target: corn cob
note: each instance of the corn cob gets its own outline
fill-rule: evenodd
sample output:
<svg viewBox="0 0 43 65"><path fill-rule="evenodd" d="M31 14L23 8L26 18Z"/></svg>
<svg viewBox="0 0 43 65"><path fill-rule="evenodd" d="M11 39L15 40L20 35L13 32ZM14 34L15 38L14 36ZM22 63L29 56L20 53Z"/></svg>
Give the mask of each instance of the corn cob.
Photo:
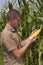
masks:
<svg viewBox="0 0 43 65"><path fill-rule="evenodd" d="M41 31L41 29L38 29L35 33L34 32L32 36L36 36L34 37L38 36Z"/></svg>

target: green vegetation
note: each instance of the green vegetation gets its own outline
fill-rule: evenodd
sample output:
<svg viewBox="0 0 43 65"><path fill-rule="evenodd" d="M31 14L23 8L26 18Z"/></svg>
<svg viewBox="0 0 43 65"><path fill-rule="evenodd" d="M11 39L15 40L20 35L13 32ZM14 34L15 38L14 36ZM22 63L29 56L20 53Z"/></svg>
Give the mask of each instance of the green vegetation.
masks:
<svg viewBox="0 0 43 65"><path fill-rule="evenodd" d="M20 12L22 16L21 17L21 22L18 28L18 33L23 40L27 38L31 33L33 30L37 29L42 28L42 30L38 37L37 36L37 40L31 45L30 46L27 50L23 57L24 61L25 61L24 64L25 65L43 65L43 1L41 0L33 1L35 0L28 0L30 1L26 0L28 1L24 0L20 1L22 0L18 0L19 8L18 9ZM1 33L4 28L6 24L7 20L7 18L5 10L3 11L1 11L1 16L2 18L0 24L0 31ZM0 63L2 63L3 57L2 59L3 55L3 52L0 47L0 60L1 58ZM12 3L10 3L8 8L11 9L13 8ZM10 5L11 5L11 6L10 7Z"/></svg>
<svg viewBox="0 0 43 65"><path fill-rule="evenodd" d="M25 54L24 55L24 62L25 60L24 65L43 65L43 59L42 61L43 56L41 58L41 54L42 56L43 54L43 51L39 50L43 48L42 47L43 43L41 43L41 40L43 42L42 40L43 40L43 20L40 18L43 18L43 10L42 12L43 8L42 9L43 4L42 1L38 0L36 2L33 0L34 1L30 0L26 2L25 0L22 0L22 2L19 0L18 0L19 2L20 9L23 9L21 11L22 15L21 19L21 23L19 27L19 30L18 35L19 33L22 39L26 39L30 34L33 30L37 29L42 28L42 30L36 41L31 45L30 46L27 50ZM41 46L39 45L41 44ZM38 3L38 4L37 5L37 3ZM39 47L40 46L40 49Z"/></svg>
<svg viewBox="0 0 43 65"><path fill-rule="evenodd" d="M0 65L4 64L3 63L3 58L4 56L1 45L0 47Z"/></svg>

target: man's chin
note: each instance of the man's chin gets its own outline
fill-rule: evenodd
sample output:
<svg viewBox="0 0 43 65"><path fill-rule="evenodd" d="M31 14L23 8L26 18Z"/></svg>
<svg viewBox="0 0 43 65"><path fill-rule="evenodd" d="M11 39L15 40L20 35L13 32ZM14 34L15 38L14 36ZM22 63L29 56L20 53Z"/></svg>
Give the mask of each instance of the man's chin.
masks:
<svg viewBox="0 0 43 65"><path fill-rule="evenodd" d="M19 25L12 27L16 29L17 28L18 28Z"/></svg>

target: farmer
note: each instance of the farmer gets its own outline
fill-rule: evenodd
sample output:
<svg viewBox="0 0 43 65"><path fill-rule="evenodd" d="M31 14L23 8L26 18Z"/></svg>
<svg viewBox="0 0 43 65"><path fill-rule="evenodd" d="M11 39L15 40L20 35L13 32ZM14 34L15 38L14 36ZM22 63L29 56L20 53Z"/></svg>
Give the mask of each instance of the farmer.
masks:
<svg viewBox="0 0 43 65"><path fill-rule="evenodd" d="M4 53L4 60L3 65L23 65L24 61L23 60L23 55L26 51L30 44L32 44L36 39L36 38L31 36L32 34L26 39L22 41L17 33L17 31L16 30L18 25L19 25L21 17L20 13L16 10L14 9L12 9L8 11L7 16L7 23L2 33L1 38L2 45Z"/></svg>

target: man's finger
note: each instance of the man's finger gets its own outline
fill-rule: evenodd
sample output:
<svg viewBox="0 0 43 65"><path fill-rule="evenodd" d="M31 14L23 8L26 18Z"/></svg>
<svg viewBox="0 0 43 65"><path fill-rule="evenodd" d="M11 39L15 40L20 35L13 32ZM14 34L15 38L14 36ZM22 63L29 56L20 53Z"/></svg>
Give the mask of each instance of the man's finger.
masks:
<svg viewBox="0 0 43 65"><path fill-rule="evenodd" d="M34 41L38 38L37 37L32 40Z"/></svg>
<svg viewBox="0 0 43 65"><path fill-rule="evenodd" d="M32 34L38 30L36 28L32 33Z"/></svg>

